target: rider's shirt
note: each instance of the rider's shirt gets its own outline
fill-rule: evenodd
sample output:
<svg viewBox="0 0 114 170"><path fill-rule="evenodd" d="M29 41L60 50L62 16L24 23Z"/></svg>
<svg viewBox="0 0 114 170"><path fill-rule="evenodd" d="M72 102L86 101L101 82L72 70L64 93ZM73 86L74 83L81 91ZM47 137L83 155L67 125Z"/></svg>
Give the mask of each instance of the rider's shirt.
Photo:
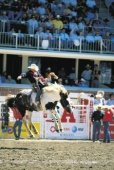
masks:
<svg viewBox="0 0 114 170"><path fill-rule="evenodd" d="M25 73L22 73L21 76L23 78L28 78L29 80L32 84L35 83L36 83L36 79L34 78L39 77L43 76L37 71L34 72L30 70Z"/></svg>

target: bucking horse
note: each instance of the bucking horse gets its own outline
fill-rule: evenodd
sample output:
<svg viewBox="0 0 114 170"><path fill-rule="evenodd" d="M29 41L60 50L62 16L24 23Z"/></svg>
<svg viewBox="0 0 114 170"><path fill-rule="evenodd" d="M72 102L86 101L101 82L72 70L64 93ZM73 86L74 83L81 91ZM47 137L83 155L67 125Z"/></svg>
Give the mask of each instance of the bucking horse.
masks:
<svg viewBox="0 0 114 170"><path fill-rule="evenodd" d="M22 114L23 120L24 123L29 133L30 137L32 137L34 136L26 122L25 117L26 111L30 112L29 113L29 124L31 128L31 125L35 133L38 133L33 124L31 121L32 113L34 111L43 111L43 113L45 113L50 114L52 119L53 119L55 124L55 128L58 133L63 131L63 129L60 116L57 107L57 103L60 102L62 106L68 113L72 113L72 107L68 99L68 92L64 87L64 86L57 84L50 84L50 85L43 88L43 91L40 97L40 101L39 102L35 101L36 93L33 89L26 89L19 92L16 96L11 96L13 95L6 97L6 99L5 104L10 108L16 108Z"/></svg>

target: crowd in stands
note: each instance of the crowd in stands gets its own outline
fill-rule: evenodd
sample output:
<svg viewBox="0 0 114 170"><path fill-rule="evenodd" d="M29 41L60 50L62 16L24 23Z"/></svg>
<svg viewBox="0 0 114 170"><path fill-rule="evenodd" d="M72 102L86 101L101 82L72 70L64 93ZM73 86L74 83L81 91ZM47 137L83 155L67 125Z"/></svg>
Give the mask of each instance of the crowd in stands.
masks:
<svg viewBox="0 0 114 170"><path fill-rule="evenodd" d="M104 39L109 41L102 44L102 48L109 50L110 48L110 44L109 42L112 41L114 45L114 33L109 23L109 19L105 18L101 18L99 15L99 9L96 5L96 1L94 0L57 0L54 1L50 0L22 0L18 1L0 0L0 9L1 11L0 20L5 20L8 22L5 26L5 31L12 35L12 33L18 33L18 37L23 40L23 44L26 45L26 43L31 44L29 41L28 43L24 34L34 34L34 40L38 39L45 40L49 40L51 44L58 44L58 40L60 36L61 42L63 48L70 48L74 44L74 40L79 40L87 43L91 48L95 43L95 50L100 50L101 46L99 42ZM2 29L2 21L0 24L0 29Z"/></svg>
<svg viewBox="0 0 114 170"><path fill-rule="evenodd" d="M12 76L5 71L1 74L0 75L0 83L11 84L16 84L17 83L13 78L12 80Z"/></svg>

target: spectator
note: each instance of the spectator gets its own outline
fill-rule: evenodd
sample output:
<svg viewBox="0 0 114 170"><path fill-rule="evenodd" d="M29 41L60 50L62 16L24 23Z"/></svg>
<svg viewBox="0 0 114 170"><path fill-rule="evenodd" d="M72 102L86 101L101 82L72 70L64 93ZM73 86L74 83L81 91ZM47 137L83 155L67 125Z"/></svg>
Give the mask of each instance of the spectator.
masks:
<svg viewBox="0 0 114 170"><path fill-rule="evenodd" d="M88 32L88 33L85 39L86 39L87 45L87 49L92 50L93 50L94 42L94 38L91 32Z"/></svg>
<svg viewBox="0 0 114 170"><path fill-rule="evenodd" d="M41 15L39 22L39 26L43 28L43 31L45 31L46 21L46 19L44 15Z"/></svg>
<svg viewBox="0 0 114 170"><path fill-rule="evenodd" d="M20 29L19 28L17 35L18 37L18 41L19 45L23 44L21 45L26 45L25 41L25 37L23 33L22 34Z"/></svg>
<svg viewBox="0 0 114 170"><path fill-rule="evenodd" d="M14 27L12 28L11 29L8 33L8 38L7 36L9 43L16 45L15 44L16 40L16 36L13 34L17 33L15 32L15 28Z"/></svg>
<svg viewBox="0 0 114 170"><path fill-rule="evenodd" d="M50 17L49 16L45 22L45 24L46 28L51 29L49 30L53 31L53 23Z"/></svg>
<svg viewBox="0 0 114 170"><path fill-rule="evenodd" d="M63 85L63 79L61 78L58 79L58 84Z"/></svg>
<svg viewBox="0 0 114 170"><path fill-rule="evenodd" d="M34 44L37 44L38 40L39 37L39 45L41 48L43 37L44 39L44 34L42 26L41 28L40 26L38 30L35 34L35 41L36 43Z"/></svg>
<svg viewBox="0 0 114 170"><path fill-rule="evenodd" d="M96 98L94 100L94 105L105 105L105 100L101 94L99 92L97 95L96 93Z"/></svg>
<svg viewBox="0 0 114 170"><path fill-rule="evenodd" d="M108 96L111 97L107 100L106 105L110 105L108 106L114 105L114 93L112 93Z"/></svg>
<svg viewBox="0 0 114 170"><path fill-rule="evenodd" d="M64 67L62 67L58 72L58 77L63 79L63 81L66 77L66 72Z"/></svg>
<svg viewBox="0 0 114 170"><path fill-rule="evenodd" d="M91 121L93 125L93 134L92 141L95 142L96 131L98 131L97 140L98 142L100 138L101 123L101 122L103 119L103 112L101 111L102 105L98 105L96 109L97 110L93 112L91 119Z"/></svg>
<svg viewBox="0 0 114 170"><path fill-rule="evenodd" d="M60 32L61 43L61 47L67 49L68 49L69 43L69 36L66 32L66 29L63 28L61 34Z"/></svg>
<svg viewBox="0 0 114 170"><path fill-rule="evenodd" d="M89 86L87 87L90 87L90 83L92 72L91 68L90 70L91 67L88 63L85 67L86 69L82 72L81 77L85 79L83 80L85 80L87 85Z"/></svg>
<svg viewBox="0 0 114 170"><path fill-rule="evenodd" d="M103 42L106 47L106 50L109 51L111 50L111 40L110 31L106 31L106 33L103 37Z"/></svg>
<svg viewBox="0 0 114 170"><path fill-rule="evenodd" d="M99 33L100 32L96 32L96 35L94 37L94 43L95 51L100 51L102 47L100 46L103 45L104 46L102 42L102 38Z"/></svg>
<svg viewBox="0 0 114 170"><path fill-rule="evenodd" d="M44 7L44 3L43 5L42 2L38 8L38 12L40 16L43 15L47 14L46 13L46 9Z"/></svg>
<svg viewBox="0 0 114 170"><path fill-rule="evenodd" d="M1 77L1 82L4 83L5 83L5 82L7 78L7 71L4 71Z"/></svg>
<svg viewBox="0 0 114 170"><path fill-rule="evenodd" d="M22 121L22 116L18 109L16 108L12 108L12 109L14 116L14 117L16 120L13 127L14 135L16 140L19 140L20 138L21 133ZM18 126L18 132L17 134L16 129Z"/></svg>
<svg viewBox="0 0 114 170"><path fill-rule="evenodd" d="M6 81L5 79L5 83L10 84L16 84L16 81L10 77L12 76L10 75L8 75Z"/></svg>
<svg viewBox="0 0 114 170"><path fill-rule="evenodd" d="M70 85L74 85L76 77L75 68L73 67L72 66L71 71L68 77L69 79L69 83Z"/></svg>
<svg viewBox="0 0 114 170"><path fill-rule="evenodd" d="M63 4L59 4L58 3L57 8L55 11L55 15L58 15L63 16L64 11L62 5Z"/></svg>
<svg viewBox="0 0 114 170"><path fill-rule="evenodd" d="M52 33L51 34L49 29L46 29L45 33L44 34L43 39L48 40L49 44L49 47L52 47L53 38Z"/></svg>
<svg viewBox="0 0 114 170"><path fill-rule="evenodd" d="M99 82L100 70L98 69L98 65L96 63L94 66L94 70L92 72L92 87L97 88L99 87Z"/></svg>
<svg viewBox="0 0 114 170"><path fill-rule="evenodd" d="M33 34L36 33L34 32L38 30L38 22L35 18L35 15L33 15L32 18L27 20L28 28L28 34Z"/></svg>
<svg viewBox="0 0 114 170"><path fill-rule="evenodd" d="M109 128L110 122L112 118L113 115L111 114L114 114L114 110L110 107L106 105L104 107L103 105L104 115L103 119L104 133L104 138L103 142L106 143L110 143L110 139L111 141L110 137Z"/></svg>
<svg viewBox="0 0 114 170"><path fill-rule="evenodd" d="M58 76L53 72L52 72L50 67L49 67L46 69L45 76L47 83L51 82L49 83L55 83L55 82L58 78Z"/></svg>
<svg viewBox="0 0 114 170"><path fill-rule="evenodd" d="M60 38L59 30L57 29L55 29L53 35L53 46L54 48L58 48L59 46L59 36Z"/></svg>
<svg viewBox="0 0 114 170"><path fill-rule="evenodd" d="M63 11L63 15L68 16L72 13L71 12L68 5L65 5L65 9Z"/></svg>
<svg viewBox="0 0 114 170"><path fill-rule="evenodd" d="M85 83L87 82L82 78L79 80L78 87L87 88L88 86L89 85Z"/></svg>
<svg viewBox="0 0 114 170"><path fill-rule="evenodd" d="M68 26L69 24L69 29L70 31L74 29L75 28L78 32L78 26L76 22L75 23L75 18L73 16L70 20Z"/></svg>
<svg viewBox="0 0 114 170"><path fill-rule="evenodd" d="M54 28L57 29L62 29L63 28L63 24L62 20L59 19L61 18L60 15L57 15L55 19L52 20L53 24L54 24Z"/></svg>
<svg viewBox="0 0 114 170"><path fill-rule="evenodd" d="M111 38L111 51L114 52L114 33L112 33Z"/></svg>

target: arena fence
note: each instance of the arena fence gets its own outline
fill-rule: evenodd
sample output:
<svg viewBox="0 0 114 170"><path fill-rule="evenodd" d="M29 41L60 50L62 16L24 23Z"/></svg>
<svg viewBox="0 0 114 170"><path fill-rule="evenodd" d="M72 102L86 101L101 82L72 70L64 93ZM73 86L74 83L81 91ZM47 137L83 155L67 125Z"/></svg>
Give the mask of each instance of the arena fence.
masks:
<svg viewBox="0 0 114 170"><path fill-rule="evenodd" d="M14 48L17 49L21 48L22 49L26 49L43 50L47 50L64 51L68 51L72 52L76 51L81 53L81 52L106 53L114 53L114 41L103 39L99 41L93 42L90 43L84 40L79 39L73 40L71 39L67 40L63 40L59 37L54 37L51 39L44 39L39 36L40 35L28 34L22 34L24 35L20 37L18 33L13 33L11 34L7 32L1 32L0 35L0 47Z"/></svg>

